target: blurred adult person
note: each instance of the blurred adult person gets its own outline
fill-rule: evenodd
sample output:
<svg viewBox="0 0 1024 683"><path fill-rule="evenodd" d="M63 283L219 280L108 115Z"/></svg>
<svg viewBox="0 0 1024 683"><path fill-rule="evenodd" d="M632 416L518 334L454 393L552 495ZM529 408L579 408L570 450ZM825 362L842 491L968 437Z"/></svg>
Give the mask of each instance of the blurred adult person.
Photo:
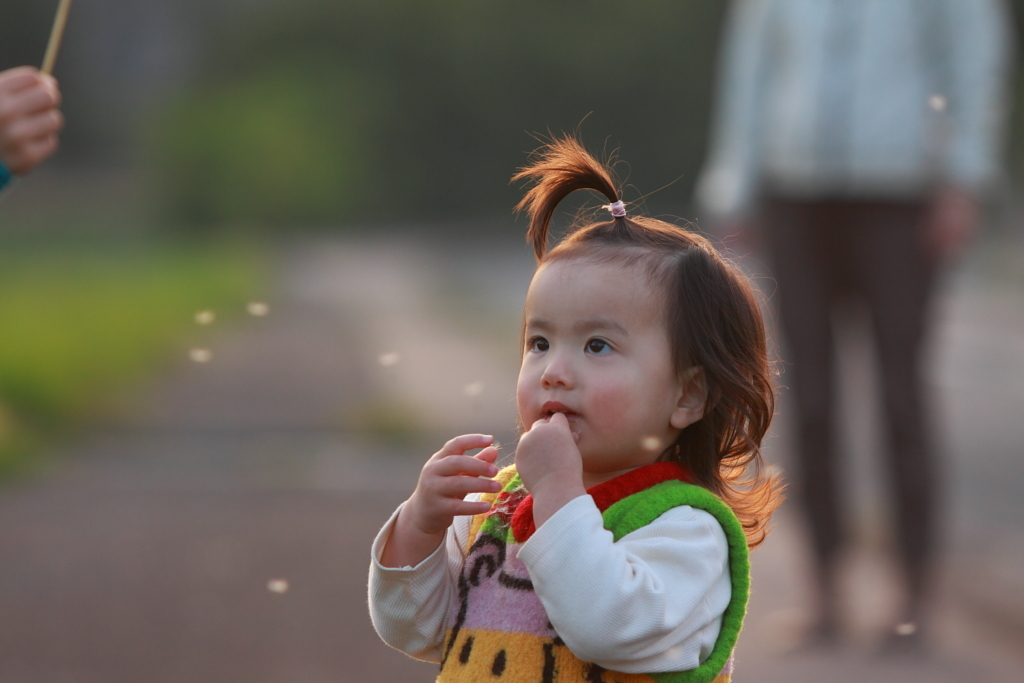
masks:
<svg viewBox="0 0 1024 683"><path fill-rule="evenodd" d="M59 109L61 98L57 82L52 76L43 73L31 66L22 66L0 72L0 190L11 181L12 174L19 175L27 173L52 154L58 147L58 134L65 122Z"/></svg>
<svg viewBox="0 0 1024 683"><path fill-rule="evenodd" d="M999 181L999 141L1003 127L1010 42L1008 10L1000 0L736 0L730 8L722 48L713 135L708 160L696 189L702 205L727 233L753 226L770 259L786 346L785 380L796 401L798 489L813 537L818 611L809 637L814 641L835 642L841 629L837 590L837 563L845 538L837 457L833 345L830 315L838 302L854 296L868 306L880 366L897 546L906 592L891 645L918 645L936 539L936 468L923 409L920 364L927 306L940 264L957 253L979 221L981 202Z"/></svg>

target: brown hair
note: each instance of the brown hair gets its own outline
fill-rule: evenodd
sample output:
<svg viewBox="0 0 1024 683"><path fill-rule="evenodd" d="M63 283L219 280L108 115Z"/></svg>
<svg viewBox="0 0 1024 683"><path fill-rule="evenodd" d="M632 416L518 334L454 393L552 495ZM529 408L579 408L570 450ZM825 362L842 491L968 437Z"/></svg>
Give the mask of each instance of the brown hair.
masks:
<svg viewBox="0 0 1024 683"><path fill-rule="evenodd" d="M587 224L579 220L553 249L548 249L549 225L557 205L576 189L598 192L614 204L621 196L609 168L595 160L573 136L553 139L536 152L533 163L519 170L512 179L535 181L515 210L525 210L531 218L526 241L533 246L539 264L572 257L642 266L653 286L663 288L667 303L667 320L675 368L680 375L691 367L701 367L708 391L703 418L685 428L659 459L677 462L692 471L697 483L721 497L732 508L743 525L751 548L764 541L770 516L782 499L780 477L765 472L759 447L775 411L764 323L753 287L740 270L721 256L704 236L666 222L642 216L617 218Z"/></svg>

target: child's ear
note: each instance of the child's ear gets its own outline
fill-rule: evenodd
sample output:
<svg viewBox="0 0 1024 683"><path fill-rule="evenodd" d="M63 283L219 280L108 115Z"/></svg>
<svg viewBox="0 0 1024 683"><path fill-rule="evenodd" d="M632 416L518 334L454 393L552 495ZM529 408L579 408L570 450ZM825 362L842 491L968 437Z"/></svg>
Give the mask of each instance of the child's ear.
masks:
<svg viewBox="0 0 1024 683"><path fill-rule="evenodd" d="M703 418L708 392L706 377L702 366L693 366L682 373L680 380L681 392L676 406L670 417L670 423L672 427L681 430Z"/></svg>

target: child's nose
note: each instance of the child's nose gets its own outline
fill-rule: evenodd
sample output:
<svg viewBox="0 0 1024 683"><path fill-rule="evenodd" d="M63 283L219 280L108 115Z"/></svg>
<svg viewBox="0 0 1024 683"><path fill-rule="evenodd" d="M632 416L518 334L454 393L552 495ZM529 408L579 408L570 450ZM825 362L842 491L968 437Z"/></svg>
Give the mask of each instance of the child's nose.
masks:
<svg viewBox="0 0 1024 683"><path fill-rule="evenodd" d="M573 377L570 366L565 359L556 356L551 358L550 362L546 365L541 378L542 387L549 388L559 387L564 388L572 388L573 384Z"/></svg>

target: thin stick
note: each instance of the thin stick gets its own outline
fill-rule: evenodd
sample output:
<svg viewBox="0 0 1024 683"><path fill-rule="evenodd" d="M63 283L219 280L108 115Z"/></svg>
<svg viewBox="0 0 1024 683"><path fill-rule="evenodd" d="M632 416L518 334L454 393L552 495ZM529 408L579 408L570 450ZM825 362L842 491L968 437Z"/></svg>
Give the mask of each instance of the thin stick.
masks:
<svg viewBox="0 0 1024 683"><path fill-rule="evenodd" d="M60 0L41 69L42 73L52 74L63 35L66 22L71 3L71 0Z"/></svg>

